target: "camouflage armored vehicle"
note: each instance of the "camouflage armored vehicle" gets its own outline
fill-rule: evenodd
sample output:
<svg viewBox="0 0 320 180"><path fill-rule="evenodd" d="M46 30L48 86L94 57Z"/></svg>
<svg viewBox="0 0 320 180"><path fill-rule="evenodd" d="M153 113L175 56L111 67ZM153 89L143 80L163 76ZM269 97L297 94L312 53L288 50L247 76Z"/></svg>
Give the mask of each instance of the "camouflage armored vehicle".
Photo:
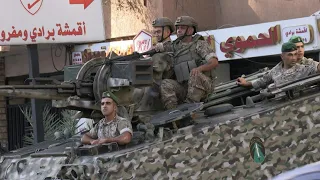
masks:
<svg viewBox="0 0 320 180"><path fill-rule="evenodd" d="M320 105L320 95L319 90L320 74L276 87L271 86L262 90L253 90L239 87L235 80L221 84L215 88L215 92L203 103L183 104L174 110L164 111L155 104L157 97L153 81L155 58L142 58L140 53L125 57L118 57L109 60L101 58L91 60L84 65L78 74L76 82L66 82L44 87L40 84L36 87L24 86L5 86L0 89L1 95L8 96L12 94L22 97L52 99L54 106L82 110L99 110L97 103L100 99L103 91L110 90L122 97L123 115L132 118L141 116L148 117L146 121L132 121L134 129L132 142L124 147L113 143L99 145L80 145L80 136L68 137L23 148L1 155L0 162L0 179L111 179L268 179L282 172L310 163L319 161ZM262 76L269 69L264 69L256 73L244 77L249 80L253 80ZM241 104L231 104L230 100L240 99ZM143 103L149 105L142 108Z"/></svg>

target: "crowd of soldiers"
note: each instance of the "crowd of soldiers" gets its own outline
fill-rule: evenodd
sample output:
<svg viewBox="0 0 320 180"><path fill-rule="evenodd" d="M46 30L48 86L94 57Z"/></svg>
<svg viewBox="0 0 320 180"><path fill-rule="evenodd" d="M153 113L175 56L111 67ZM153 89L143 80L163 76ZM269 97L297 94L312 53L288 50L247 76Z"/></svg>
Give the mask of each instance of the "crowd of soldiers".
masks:
<svg viewBox="0 0 320 180"><path fill-rule="evenodd" d="M171 68L166 68L166 71L172 71L169 76L163 76L159 84L160 88L160 97L164 107L167 110L176 108L180 104L185 103L202 102L208 95L214 91L215 81L215 70L218 66L218 59L214 51L201 35L197 34L198 30L198 24L195 19L189 16L181 16L176 19L174 24L169 18L163 17L155 19L152 24L154 28L153 33L158 42L153 48L161 55L170 56L171 62L166 62L166 67L168 63ZM261 78L253 82L249 82L240 77L236 80L240 86L258 88L263 88L271 84L280 85L286 82L302 78L320 72L320 67L318 62L304 57L304 43L301 37L293 36L290 40L282 45L281 52L281 57L282 61L273 68ZM131 141L133 133L132 126L130 121L117 115L117 98L110 92L105 92L102 97L101 102L101 112L105 117L98 122L89 132L83 135L82 139L82 143L87 144L100 144L114 142L121 144L126 144ZM169 37L176 31L177 39L173 41Z"/></svg>

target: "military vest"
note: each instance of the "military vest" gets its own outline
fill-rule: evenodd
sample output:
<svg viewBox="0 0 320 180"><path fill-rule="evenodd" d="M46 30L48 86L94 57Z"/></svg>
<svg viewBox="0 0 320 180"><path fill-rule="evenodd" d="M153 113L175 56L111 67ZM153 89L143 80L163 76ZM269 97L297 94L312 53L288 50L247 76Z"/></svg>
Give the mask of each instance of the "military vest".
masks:
<svg viewBox="0 0 320 180"><path fill-rule="evenodd" d="M172 54L168 52L163 52L160 54L166 54L170 56L172 61L168 62L169 64L170 62L170 69L163 72L162 80L163 79L175 79L175 75L173 69L173 63L172 63L173 61ZM165 47L166 45L167 44L171 44L172 42L170 36L167 40L162 42L164 45Z"/></svg>
<svg viewBox="0 0 320 180"><path fill-rule="evenodd" d="M191 43L185 46L180 45L182 44L178 44L179 42L174 41L173 43L174 57L173 55L174 61L173 66L177 81L180 83L184 82L189 80L191 70L200 66L204 64L205 64L206 61L202 59L202 58L196 51L197 41L204 38L200 35L195 35L193 38ZM206 75L211 78L214 77L214 71L210 72L202 72Z"/></svg>

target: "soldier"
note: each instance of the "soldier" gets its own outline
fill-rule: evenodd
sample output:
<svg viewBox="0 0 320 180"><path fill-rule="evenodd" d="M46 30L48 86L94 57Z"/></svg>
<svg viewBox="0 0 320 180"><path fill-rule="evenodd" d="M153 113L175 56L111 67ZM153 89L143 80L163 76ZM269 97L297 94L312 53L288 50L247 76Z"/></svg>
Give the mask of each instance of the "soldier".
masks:
<svg viewBox="0 0 320 180"><path fill-rule="evenodd" d="M153 35L157 38L157 42L160 43L171 43L171 40L170 36L175 30L174 24L173 23L169 18L165 17L161 17L156 19L152 22L152 24L154 29L153 31ZM167 53L162 53L160 54L156 54L152 56L152 59L156 59L154 60L160 63L157 64L159 67L157 67L154 69L157 73L161 71L161 77L155 80L158 81L164 79L170 79L175 78L174 73L171 66L172 62L170 55ZM168 65L165 67L160 67L160 64L164 65Z"/></svg>
<svg viewBox="0 0 320 180"><path fill-rule="evenodd" d="M242 86L248 87L252 87L257 89L260 88L265 88L270 84L271 84L273 81L275 86L283 84L292 81L303 78L316 73L320 72L320 67L318 62L311 63L310 65L303 65L298 63L297 54L297 48L295 44L291 42L287 42L282 45L282 53L281 55L282 61L274 67L269 72L259 79L253 82L248 82L243 78L238 78L238 84Z"/></svg>
<svg viewBox="0 0 320 180"><path fill-rule="evenodd" d="M153 21L152 24L154 28L153 33L156 38L157 38L157 42L171 42L170 35L175 31L173 22L168 18L166 17L160 17L162 18L158 18Z"/></svg>
<svg viewBox="0 0 320 180"><path fill-rule="evenodd" d="M105 117L98 122L89 132L83 135L81 142L85 144L99 144L115 142L121 145L128 144L131 140L133 132L131 123L128 120L117 115L117 108L118 100L116 96L110 92L104 92L102 96L101 103L101 109L102 113Z"/></svg>
<svg viewBox="0 0 320 180"><path fill-rule="evenodd" d="M175 24L178 38L171 44L158 43L154 48L157 52L173 52L174 56L173 55L174 60L173 65L176 78L176 81L172 79L163 79L161 86L161 98L165 108L170 109L176 108L177 105L183 102L199 102L208 96L207 95L213 91L214 87L214 78L215 80L214 70L218 65L218 60L216 55L201 35L197 34L198 26L197 22L192 17L186 16L177 17Z"/></svg>
<svg viewBox="0 0 320 180"><path fill-rule="evenodd" d="M297 58L299 63L305 65L309 65L317 61L312 60L314 59L304 57L304 52L305 52L303 39L299 36L292 36L289 41L293 43L295 43L295 44L297 48Z"/></svg>

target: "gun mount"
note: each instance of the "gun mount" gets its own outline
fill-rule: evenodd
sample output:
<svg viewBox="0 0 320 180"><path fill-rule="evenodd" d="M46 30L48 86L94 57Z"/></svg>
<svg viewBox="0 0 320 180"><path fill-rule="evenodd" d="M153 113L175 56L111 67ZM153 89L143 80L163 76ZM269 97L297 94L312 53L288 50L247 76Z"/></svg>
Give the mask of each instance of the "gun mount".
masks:
<svg viewBox="0 0 320 180"><path fill-rule="evenodd" d="M107 90L112 91L117 96L121 97L120 106L128 106L133 104L133 96L137 93L134 89L152 86L153 82L153 64L151 58L143 58L143 55L152 54L153 50L145 53L134 53L134 54L122 57L118 57L114 54L112 58L96 58L89 61L82 66L76 77L75 81L71 81L59 82L56 80L44 78L27 79L30 80L35 81L40 85L22 85L0 86L0 96L10 96L26 98L31 98L51 100L54 107L71 109L76 110L100 110L100 105L97 105L101 98L102 93Z"/></svg>
<svg viewBox="0 0 320 180"><path fill-rule="evenodd" d="M103 92L108 90L114 93L116 96L121 97L119 102L121 115L131 118L134 116L145 115L149 115L164 110L160 100L156 82L153 77L155 73L153 65L155 61L159 61L158 57L153 60L151 56L155 54L154 50L143 53L135 53L125 56L119 56L113 54L107 58L94 58L82 65L74 81L67 81L61 82L52 79L44 78L26 79L29 81L35 81L39 83L38 85L22 85L0 86L0 95L2 96L43 99L52 100L52 107L84 111L100 110L99 102ZM205 109L209 107L227 102L233 99L252 94L252 91L238 86L234 80L217 86L214 93L207 99L203 107ZM255 73L244 77L253 80L262 76L269 69L263 69ZM144 55L149 55L149 57L144 57Z"/></svg>

